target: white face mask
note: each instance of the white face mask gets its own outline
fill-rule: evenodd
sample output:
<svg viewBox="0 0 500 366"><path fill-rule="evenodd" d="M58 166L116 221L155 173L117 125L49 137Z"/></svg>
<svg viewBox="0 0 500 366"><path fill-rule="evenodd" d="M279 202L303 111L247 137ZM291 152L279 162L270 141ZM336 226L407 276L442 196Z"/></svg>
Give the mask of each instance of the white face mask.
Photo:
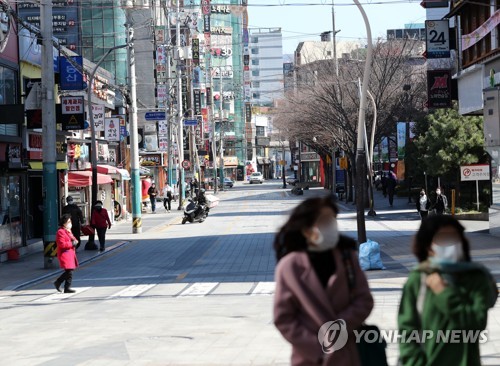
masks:
<svg viewBox="0 0 500 366"><path fill-rule="evenodd" d="M65 228L68 230L71 230L72 226L72 224L73 223L69 222L65 224Z"/></svg>
<svg viewBox="0 0 500 366"><path fill-rule="evenodd" d="M460 242L452 241L446 245L438 245L433 243L430 248L433 250L434 254L433 260L442 263L455 263L463 259L462 243Z"/></svg>
<svg viewBox="0 0 500 366"><path fill-rule="evenodd" d="M324 251L335 248L337 246L339 239L339 235L338 226L336 220L333 223L327 226L318 228L317 226L313 227L315 238L310 240L313 245L308 246L308 250L313 251Z"/></svg>
<svg viewBox="0 0 500 366"><path fill-rule="evenodd" d="M441 194L441 191L440 190L436 190L436 194L439 195Z"/></svg>

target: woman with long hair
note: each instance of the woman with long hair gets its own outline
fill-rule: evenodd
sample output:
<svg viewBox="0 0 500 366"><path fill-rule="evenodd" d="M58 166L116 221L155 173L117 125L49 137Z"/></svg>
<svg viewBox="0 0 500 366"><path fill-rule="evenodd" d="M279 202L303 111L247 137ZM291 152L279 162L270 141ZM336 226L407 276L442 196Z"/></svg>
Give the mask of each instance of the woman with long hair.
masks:
<svg viewBox="0 0 500 366"><path fill-rule="evenodd" d="M453 216L439 215L429 217L423 221L413 243L413 252L419 262L418 266L411 272L404 287L399 309L398 322L401 335L408 337L400 342L400 364L409 366L442 365L473 366L481 364L479 349L479 333L486 328L488 309L494 306L498 293L495 282L489 271L482 265L471 261L469 243L464 233L464 228ZM460 337L453 336L452 342L445 339L458 332ZM426 338L418 339L421 334L426 334ZM473 337L466 340L462 337Z"/></svg>
<svg viewBox="0 0 500 366"><path fill-rule="evenodd" d="M373 301L366 278L358 263L355 241L339 233L337 221L338 208L333 197L308 199L295 208L288 220L275 237L274 247L278 261L275 273L276 287L274 302L274 324L284 337L292 346L291 365L339 365L358 366L360 362L353 331L360 326L370 313L373 307ZM324 325L329 322L334 322L333 327L338 330L340 343L333 342L330 331L323 335Z"/></svg>

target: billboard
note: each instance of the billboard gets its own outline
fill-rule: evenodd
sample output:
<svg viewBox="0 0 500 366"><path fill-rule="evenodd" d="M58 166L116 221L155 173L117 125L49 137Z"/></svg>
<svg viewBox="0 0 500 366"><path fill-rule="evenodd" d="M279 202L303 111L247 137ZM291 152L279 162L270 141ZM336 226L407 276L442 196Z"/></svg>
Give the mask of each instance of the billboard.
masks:
<svg viewBox="0 0 500 366"><path fill-rule="evenodd" d="M451 70L428 70L427 73L428 102L428 108L451 108Z"/></svg>

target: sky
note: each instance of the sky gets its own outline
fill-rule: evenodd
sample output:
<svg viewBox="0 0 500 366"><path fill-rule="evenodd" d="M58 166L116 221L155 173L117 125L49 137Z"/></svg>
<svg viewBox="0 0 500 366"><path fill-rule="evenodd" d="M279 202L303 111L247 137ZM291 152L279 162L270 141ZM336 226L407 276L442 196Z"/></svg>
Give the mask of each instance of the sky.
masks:
<svg viewBox="0 0 500 366"><path fill-rule="evenodd" d="M283 54L293 54L299 42L310 40L320 40L320 33L332 30L332 17L331 8L332 0L248 0L249 28L272 28L277 27L282 29L283 39ZM419 4L421 0L360 0L367 14L370 24L373 38L385 37L387 29L403 28L408 23L425 23L425 10ZM352 0L335 0L335 11L336 29L341 31L337 34L337 40L345 40L366 42L366 29L360 12ZM308 4L301 6L297 4ZM266 6L271 4L276 6Z"/></svg>

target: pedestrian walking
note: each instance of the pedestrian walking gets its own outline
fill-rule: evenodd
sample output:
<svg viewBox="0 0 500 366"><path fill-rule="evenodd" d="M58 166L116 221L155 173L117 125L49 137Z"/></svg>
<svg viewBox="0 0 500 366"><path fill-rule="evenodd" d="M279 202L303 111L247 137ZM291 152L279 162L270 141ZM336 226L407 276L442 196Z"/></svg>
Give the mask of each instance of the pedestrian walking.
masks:
<svg viewBox="0 0 500 366"><path fill-rule="evenodd" d="M59 222L59 228L56 234L57 256L60 266L64 271L56 280L53 284L58 292L61 292L61 286L64 282L64 293L74 293L75 291L71 287L73 276L73 272L78 266L78 262L76 254L76 247L79 243L72 233L72 222L70 214L63 214Z"/></svg>
<svg viewBox="0 0 500 366"><path fill-rule="evenodd" d="M67 205L62 208L62 214L70 214L72 223L72 229L71 229L73 236L77 239L78 243L76 247L78 249L81 244L81 227L84 223L84 219L82 211L74 201L73 197L69 196L66 199Z"/></svg>
<svg viewBox="0 0 500 366"><path fill-rule="evenodd" d="M164 186L163 191L163 204L166 211L169 212L171 211L171 202L173 197L172 196L172 188L168 183Z"/></svg>
<svg viewBox="0 0 500 366"><path fill-rule="evenodd" d="M382 192L385 199L387 196L387 181L388 179L386 173L382 173L381 182L382 188Z"/></svg>
<svg viewBox="0 0 500 366"><path fill-rule="evenodd" d="M400 362L403 366L418 365L454 365L471 366L480 365L479 338L468 338L486 329L488 309L494 306L498 293L495 281L489 271L483 265L470 261L469 242L464 233L464 228L453 216L430 216L423 221L414 239L413 252L419 262L418 266L411 271L404 287L399 309L398 322L400 334L405 334L406 339L402 339L399 345L400 351ZM459 331L460 336L446 342L446 334L452 334ZM417 335L426 334L425 338Z"/></svg>
<svg viewBox="0 0 500 366"><path fill-rule="evenodd" d="M428 211L431 207L431 203L426 194L424 189L422 189L420 193L420 197L417 200L416 207L417 205L417 210L421 218L421 220L424 220L428 215Z"/></svg>
<svg viewBox="0 0 500 366"><path fill-rule="evenodd" d="M443 193L442 195L442 191L440 187L439 186L436 190L436 200L434 204L434 209L436 214L441 215L445 212L448 206L448 203L447 198Z"/></svg>
<svg viewBox="0 0 500 366"><path fill-rule="evenodd" d="M105 240L107 229L111 229L111 223L108 212L103 206L102 201L97 201L92 211L91 218L91 225L95 228L98 238L100 246L100 251L105 251Z"/></svg>
<svg viewBox="0 0 500 366"><path fill-rule="evenodd" d="M148 190L148 194L150 199L151 205L151 209L152 213L155 213L156 211L156 198L158 194L158 190L156 187L155 183L153 182L149 188Z"/></svg>
<svg viewBox="0 0 500 366"><path fill-rule="evenodd" d="M338 208L333 198L310 198L295 208L287 222L276 235L274 246L278 263L275 271L276 289L274 299L274 324L284 337L292 346L291 365L344 365L354 366L361 365L355 341L353 330L359 327L368 316L373 308L373 301L365 275L360 268L355 249L356 245L354 240L339 234L337 220ZM332 353L325 353L318 335L322 326L327 322L343 319L348 337L346 345ZM355 287L350 289L350 279L355 279Z"/></svg>
<svg viewBox="0 0 500 366"><path fill-rule="evenodd" d="M397 178L394 172L390 171L389 173L389 177L387 179L387 193L389 197L389 203L391 207L393 207L393 203L396 185L397 185Z"/></svg>

